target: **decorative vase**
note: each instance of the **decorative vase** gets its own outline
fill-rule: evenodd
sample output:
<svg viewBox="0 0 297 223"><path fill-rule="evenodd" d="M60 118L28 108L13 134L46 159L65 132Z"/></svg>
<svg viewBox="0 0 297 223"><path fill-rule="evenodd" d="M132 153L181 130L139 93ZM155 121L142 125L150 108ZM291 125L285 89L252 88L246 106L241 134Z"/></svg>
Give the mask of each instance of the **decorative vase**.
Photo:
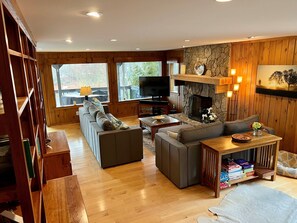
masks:
<svg viewBox="0 0 297 223"><path fill-rule="evenodd" d="M258 136L262 135L262 131L258 129L253 129L253 136Z"/></svg>

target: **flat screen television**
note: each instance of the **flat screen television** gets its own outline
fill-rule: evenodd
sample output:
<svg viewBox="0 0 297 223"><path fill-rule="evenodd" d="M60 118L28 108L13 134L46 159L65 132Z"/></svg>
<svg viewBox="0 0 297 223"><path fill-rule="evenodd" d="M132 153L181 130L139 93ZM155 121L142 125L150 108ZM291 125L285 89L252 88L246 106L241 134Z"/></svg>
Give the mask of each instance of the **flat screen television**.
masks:
<svg viewBox="0 0 297 223"><path fill-rule="evenodd" d="M170 96L170 81L169 76L142 76L144 77L139 77L139 83L140 95L143 97L149 97L149 96L153 97Z"/></svg>

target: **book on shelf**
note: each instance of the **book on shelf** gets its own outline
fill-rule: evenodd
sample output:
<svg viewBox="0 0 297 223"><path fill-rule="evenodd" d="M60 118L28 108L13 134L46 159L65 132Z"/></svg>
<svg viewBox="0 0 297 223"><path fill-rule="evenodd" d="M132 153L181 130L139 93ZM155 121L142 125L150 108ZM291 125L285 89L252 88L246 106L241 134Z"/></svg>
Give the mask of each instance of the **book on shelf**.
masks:
<svg viewBox="0 0 297 223"><path fill-rule="evenodd" d="M0 135L0 147L9 145L9 136L7 135Z"/></svg>
<svg viewBox="0 0 297 223"><path fill-rule="evenodd" d="M24 139L23 142L25 151L27 167L29 176L30 178L34 178L35 176L35 174L32 161L32 157L31 152L29 139Z"/></svg>
<svg viewBox="0 0 297 223"><path fill-rule="evenodd" d="M11 162L10 155L10 146L8 145L4 145L6 146L0 146L0 163L7 163Z"/></svg>
<svg viewBox="0 0 297 223"><path fill-rule="evenodd" d="M23 218L21 216L17 215L11 211L4 210L4 211L0 213L0 223L23 223Z"/></svg>
<svg viewBox="0 0 297 223"><path fill-rule="evenodd" d="M3 103L1 90L0 93L0 114L4 113L4 108Z"/></svg>
<svg viewBox="0 0 297 223"><path fill-rule="evenodd" d="M3 136L0 136L0 163L7 163L11 162L10 157L10 150L9 139L7 135Z"/></svg>
<svg viewBox="0 0 297 223"><path fill-rule="evenodd" d="M6 164L10 158L10 143L8 135L1 135L0 138L0 161L3 162L4 162L5 159ZM29 139L24 139L23 141L26 159L27 166L29 177L31 178L35 177L35 174L33 166L32 157ZM38 145L37 146L38 148Z"/></svg>
<svg viewBox="0 0 297 223"><path fill-rule="evenodd" d="M38 156L42 155L41 154L41 150L39 137L37 135L36 140L36 144Z"/></svg>

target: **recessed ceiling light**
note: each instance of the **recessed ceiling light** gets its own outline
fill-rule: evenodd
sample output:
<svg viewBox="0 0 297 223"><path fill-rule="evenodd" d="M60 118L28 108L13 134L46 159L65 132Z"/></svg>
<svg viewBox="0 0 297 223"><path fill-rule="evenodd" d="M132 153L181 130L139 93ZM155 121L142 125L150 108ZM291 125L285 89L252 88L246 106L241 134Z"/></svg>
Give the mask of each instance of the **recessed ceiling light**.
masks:
<svg viewBox="0 0 297 223"><path fill-rule="evenodd" d="M229 2L233 0L231 0L215 0L218 2Z"/></svg>
<svg viewBox="0 0 297 223"><path fill-rule="evenodd" d="M116 42L118 40L116 39L111 39L110 41L112 42Z"/></svg>
<svg viewBox="0 0 297 223"><path fill-rule="evenodd" d="M94 11L90 11L92 12L87 12L86 15L90 17L93 17L98 18L102 15L104 14Z"/></svg>
<svg viewBox="0 0 297 223"><path fill-rule="evenodd" d="M185 42L190 42L190 40L188 39L186 39Z"/></svg>
<svg viewBox="0 0 297 223"><path fill-rule="evenodd" d="M91 50L88 48L84 50L89 51Z"/></svg>
<svg viewBox="0 0 297 223"><path fill-rule="evenodd" d="M252 39L256 38L256 36L249 36L248 39Z"/></svg>
<svg viewBox="0 0 297 223"><path fill-rule="evenodd" d="M186 46L182 46L182 48L186 48Z"/></svg>
<svg viewBox="0 0 297 223"><path fill-rule="evenodd" d="M64 40L68 43L72 43L72 41L73 40L69 39Z"/></svg>
<svg viewBox="0 0 297 223"><path fill-rule="evenodd" d="M136 48L137 51L141 50L139 49L141 48Z"/></svg>

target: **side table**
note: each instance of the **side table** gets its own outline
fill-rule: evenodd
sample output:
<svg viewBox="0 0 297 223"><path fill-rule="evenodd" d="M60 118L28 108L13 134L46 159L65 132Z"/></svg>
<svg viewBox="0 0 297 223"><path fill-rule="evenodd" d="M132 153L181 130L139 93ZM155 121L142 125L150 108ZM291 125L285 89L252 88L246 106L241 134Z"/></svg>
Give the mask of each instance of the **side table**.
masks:
<svg viewBox="0 0 297 223"><path fill-rule="evenodd" d="M241 143L233 142L231 136L224 136L201 141L202 147L202 185L208 186L214 190L216 198L220 196L220 177L222 160L222 156L224 155L247 150L252 149L256 149L255 165L254 166L255 172L255 176L246 177L237 180L229 181L230 185L257 178L271 177L271 180L275 180L276 174L277 159L278 155L280 141L282 138L277 136L266 133L263 132L263 136L253 136L251 132L247 134L253 139L246 143Z"/></svg>

